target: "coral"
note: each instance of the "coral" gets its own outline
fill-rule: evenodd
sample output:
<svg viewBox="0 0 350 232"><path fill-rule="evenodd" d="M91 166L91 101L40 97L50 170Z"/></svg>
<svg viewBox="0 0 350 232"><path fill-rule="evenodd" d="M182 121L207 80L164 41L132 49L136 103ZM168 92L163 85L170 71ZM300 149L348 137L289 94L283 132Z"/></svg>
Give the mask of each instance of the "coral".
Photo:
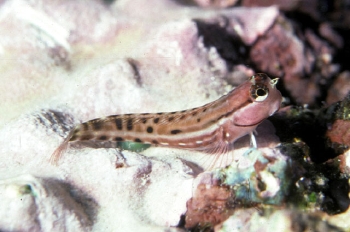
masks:
<svg viewBox="0 0 350 232"><path fill-rule="evenodd" d="M283 76L283 80L286 88L296 102L307 104L314 104L316 99L321 96L321 86L323 77L327 79L335 74L338 70L338 65L332 63L332 59L334 51L327 43L319 38L310 30L306 30L303 37L298 36L297 29L292 27L287 20L281 17L270 30L253 45L250 51L250 58L259 69L267 71L273 75L278 76ZM303 43L303 38L309 43ZM318 70L315 73L314 69Z"/></svg>
<svg viewBox="0 0 350 232"><path fill-rule="evenodd" d="M233 212L234 208L230 205L235 201L234 194L230 189L229 186L210 184L205 184L203 183L198 185L191 199L187 203L187 210L185 220L186 224L185 225L186 228L209 228L217 224L222 222L228 218Z"/></svg>
<svg viewBox="0 0 350 232"><path fill-rule="evenodd" d="M333 83L330 87L328 91L328 93L326 101L329 104L335 103L335 102L343 100L347 95L349 93L350 85L350 72L348 71L344 71L338 75Z"/></svg>
<svg viewBox="0 0 350 232"><path fill-rule="evenodd" d="M217 169L211 174L205 173L198 176L195 180L195 191L193 196L187 203L187 210L185 220L185 227L201 229L218 225L240 208L256 206L262 203L265 204L279 205L284 202L291 184L291 179L287 177L291 170L291 165L286 165L292 162L282 155L277 151L265 149L265 154L255 149L250 149L244 153L241 157L229 166L224 169Z"/></svg>
<svg viewBox="0 0 350 232"><path fill-rule="evenodd" d="M57 231L64 230L69 223L70 230L83 230L87 228L91 229L96 216L96 210L98 207L94 201L90 198L79 193L70 186L57 180L45 178L39 178L29 175L24 175L14 178L0 180L1 209L0 214L1 215L0 224L1 230L8 231Z"/></svg>
<svg viewBox="0 0 350 232"><path fill-rule="evenodd" d="M327 131L327 136L330 140L331 142L343 145L346 146L343 148L348 148L350 145L350 121L344 120L336 120L332 125L331 127L332 128Z"/></svg>
<svg viewBox="0 0 350 232"><path fill-rule="evenodd" d="M350 203L348 195L349 189L348 180L348 170L346 167L346 158L337 156L343 154L347 149L347 138L346 136L348 112L348 97L341 102L336 103L326 108L316 111L301 108L297 109L290 108L286 109L278 115L271 119L277 126L277 133L283 142L280 148L282 153L292 157L294 161L299 167L294 180L296 188L292 188L289 192L293 192L293 197L287 200L306 208L315 207L330 214L334 214L346 211ZM286 124L282 126L283 120Z"/></svg>
<svg viewBox="0 0 350 232"><path fill-rule="evenodd" d="M284 195L288 192L290 181L286 176L290 171L291 166L287 166L288 161L286 159L287 157L282 156L278 151L268 150L264 153L255 149L250 149L244 153L240 160L237 161L226 168L218 171L216 174L218 179L220 179L222 183L237 188L235 191L236 199L248 202L271 204L281 204L284 198Z"/></svg>

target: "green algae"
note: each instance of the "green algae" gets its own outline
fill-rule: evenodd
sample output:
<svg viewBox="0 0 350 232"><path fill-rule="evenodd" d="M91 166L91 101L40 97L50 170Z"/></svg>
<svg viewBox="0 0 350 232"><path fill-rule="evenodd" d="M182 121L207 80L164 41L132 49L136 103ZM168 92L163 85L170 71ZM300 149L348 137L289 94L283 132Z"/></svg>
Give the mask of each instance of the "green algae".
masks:
<svg viewBox="0 0 350 232"><path fill-rule="evenodd" d="M126 150L136 152L140 152L145 150L151 146L150 144L147 144L135 142L130 142L124 141L126 142L117 142L117 147L123 150Z"/></svg>
<svg viewBox="0 0 350 232"><path fill-rule="evenodd" d="M334 104L336 108L335 111L335 119L350 120L350 94L342 101Z"/></svg>

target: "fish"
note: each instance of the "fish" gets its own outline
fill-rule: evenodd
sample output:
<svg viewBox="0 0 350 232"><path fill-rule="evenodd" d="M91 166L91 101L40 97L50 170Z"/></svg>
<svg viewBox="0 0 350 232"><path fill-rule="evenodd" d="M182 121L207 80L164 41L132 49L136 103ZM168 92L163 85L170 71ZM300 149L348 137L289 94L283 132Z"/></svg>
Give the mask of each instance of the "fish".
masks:
<svg viewBox="0 0 350 232"><path fill-rule="evenodd" d="M271 79L264 73L257 73L222 97L214 101L199 107L180 111L153 113L121 114L94 119L80 124L73 128L59 147L55 150L50 159L51 163L57 164L65 150L66 150L70 143L81 141L114 141L121 142L126 141L149 144L157 146L191 150L206 153L218 158L233 149L233 143L238 139L249 134L251 135L251 142L255 148L256 146L255 138L253 132L260 123L273 114L279 109L282 101L282 96L280 92L276 87L279 78Z"/></svg>

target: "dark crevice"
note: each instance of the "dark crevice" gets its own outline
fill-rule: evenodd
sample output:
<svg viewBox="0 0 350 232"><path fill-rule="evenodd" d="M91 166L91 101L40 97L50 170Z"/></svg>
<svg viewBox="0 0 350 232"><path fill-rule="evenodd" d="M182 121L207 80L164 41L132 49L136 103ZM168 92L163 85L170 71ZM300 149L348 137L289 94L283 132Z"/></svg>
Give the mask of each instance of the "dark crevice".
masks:
<svg viewBox="0 0 350 232"><path fill-rule="evenodd" d="M229 33L225 28L227 26L220 26L219 23L211 23L205 22L199 19L194 20L197 26L199 36L203 36L204 45L209 48L211 47L215 47L220 56L226 61L229 70L232 70L233 65L242 64L246 65L250 63L248 57L249 59L249 48L243 43L239 37Z"/></svg>
<svg viewBox="0 0 350 232"><path fill-rule="evenodd" d="M138 84L141 88L143 84L142 81L139 70L138 65L139 67L139 65L138 61L135 60L131 58L128 58L127 60L129 64L130 64L132 68L134 73L134 77L136 81L137 85Z"/></svg>

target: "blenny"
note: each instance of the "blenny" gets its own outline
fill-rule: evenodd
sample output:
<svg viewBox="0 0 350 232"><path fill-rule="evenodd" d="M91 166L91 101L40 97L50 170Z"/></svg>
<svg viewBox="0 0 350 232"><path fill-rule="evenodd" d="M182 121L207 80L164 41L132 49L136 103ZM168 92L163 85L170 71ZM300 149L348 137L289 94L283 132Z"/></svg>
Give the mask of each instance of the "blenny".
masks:
<svg viewBox="0 0 350 232"><path fill-rule="evenodd" d="M194 150L207 153L218 156L228 152L232 148L232 144L238 139L250 133L254 139L252 133L261 122L273 114L279 109L282 99L281 93L275 88L279 78L271 79L265 74L261 73L257 73L248 80L232 90L226 95L208 104L196 108L173 112L130 114L111 115L106 117L94 119L77 125L69 134L63 142L54 152L51 157L51 162L56 163L59 159L64 151L71 142L89 140L114 141L130 141L149 144L166 147Z"/></svg>

